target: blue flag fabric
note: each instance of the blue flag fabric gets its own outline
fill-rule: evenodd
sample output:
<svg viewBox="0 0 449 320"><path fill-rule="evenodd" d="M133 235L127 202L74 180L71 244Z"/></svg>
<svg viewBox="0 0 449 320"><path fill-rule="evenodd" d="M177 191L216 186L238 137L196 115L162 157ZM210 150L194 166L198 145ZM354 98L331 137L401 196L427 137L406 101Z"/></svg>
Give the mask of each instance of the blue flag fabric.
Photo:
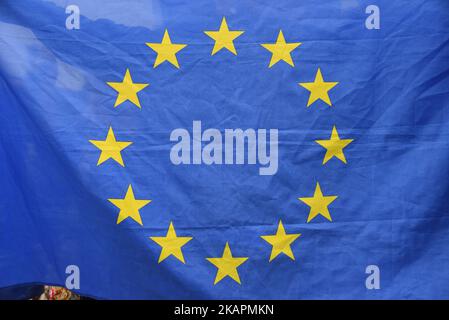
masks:
<svg viewBox="0 0 449 320"><path fill-rule="evenodd" d="M449 3L444 0L391 1L377 0L370 5L358 0L300 1L125 1L3 0L0 4L0 172L0 287L28 284L67 285L79 293L100 298L179 299L330 299L449 298L449 76Z"/></svg>

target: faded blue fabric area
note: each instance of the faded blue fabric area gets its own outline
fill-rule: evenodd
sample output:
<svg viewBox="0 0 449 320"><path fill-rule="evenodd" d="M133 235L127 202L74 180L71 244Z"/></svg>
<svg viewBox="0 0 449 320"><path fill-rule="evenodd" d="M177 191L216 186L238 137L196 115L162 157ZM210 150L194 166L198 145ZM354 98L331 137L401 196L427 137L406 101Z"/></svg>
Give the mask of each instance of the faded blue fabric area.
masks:
<svg viewBox="0 0 449 320"><path fill-rule="evenodd" d="M376 1L382 19L379 31L365 28L366 4L356 0L302 1L124 1L2 0L0 10L0 287L37 283L65 285L67 265L77 265L80 270L80 289L74 292L100 298L177 299L364 299L449 299L449 151L449 4L446 0ZM203 129L279 129L279 167L276 175L259 176L259 165L173 165L170 160L170 132L179 127L191 131L194 120L202 121ZM164 236L172 220L178 235L194 237L182 249L186 264L171 256L158 264L161 247L148 237ZM241 285L228 277L214 285L217 268L205 259L209 257L221 257L227 241L234 256L250 258L238 268ZM88 141L104 139L111 125L118 140L134 142L122 152L125 168L111 159L97 166L100 151ZM106 199L123 198L130 183L137 199L153 200L140 210L143 226L129 218L117 225L118 209ZM106 82L120 82L128 67L135 82L151 84L139 93L141 110L128 101L114 109L117 94ZM282 254L269 263L271 246L259 236L274 234L281 219L287 233L302 234L291 246L295 261ZM173 42L188 45L177 54L179 69L167 62L153 69L156 54L145 42L160 42L166 28ZM224 15L231 30L246 31L234 41L237 56L224 49L211 57L214 41L203 33L207 30L217 30ZM292 52L294 68L282 61L268 69L271 54L259 44L274 42L281 28L287 41L303 44ZM326 81L340 82L329 93L333 106L317 101L307 109L309 93L297 83L312 82L319 66ZM332 223L321 215L306 223L310 208L297 198L312 196L318 181L325 195L339 196L329 207ZM325 150L313 141L328 138L335 124L341 137L355 140L344 149L347 165L335 158L322 165ZM66 30L67 5L79 5L81 15L80 30ZM376 264L380 271L380 290L367 290L365 267Z"/></svg>

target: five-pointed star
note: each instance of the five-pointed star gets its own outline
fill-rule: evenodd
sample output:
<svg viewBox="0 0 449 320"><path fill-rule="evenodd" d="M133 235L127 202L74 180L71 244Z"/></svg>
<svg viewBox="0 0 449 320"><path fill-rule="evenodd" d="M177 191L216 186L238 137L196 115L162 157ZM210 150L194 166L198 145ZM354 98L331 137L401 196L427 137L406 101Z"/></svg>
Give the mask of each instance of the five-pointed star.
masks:
<svg viewBox="0 0 449 320"><path fill-rule="evenodd" d="M146 43L146 45L156 52L157 56L153 67L155 68L159 65L165 61L167 61L174 65L175 67L179 68L179 64L177 58L175 54L187 46L186 44L176 44L172 43L167 28L164 33L163 38L161 43Z"/></svg>
<svg viewBox="0 0 449 320"><path fill-rule="evenodd" d="M283 253L289 257L293 260L295 260L293 253L290 245L302 234L286 234L284 227L280 219L278 226L277 231L275 235L267 235L260 237L273 246L272 249L269 262L270 262L280 254Z"/></svg>
<svg viewBox="0 0 449 320"><path fill-rule="evenodd" d="M143 83L134 83L131 76L129 69L126 69L126 72L122 82L107 82L108 85L118 92L118 94L114 106L115 107L128 100L134 104L138 107L141 108L140 102L137 93L142 90L150 84Z"/></svg>
<svg viewBox="0 0 449 320"><path fill-rule="evenodd" d="M340 82L324 82L322 74L320 68L318 68L315 78L314 82L303 83L299 83L299 85L310 91L309 100L308 98L307 108L313 103L319 99L320 99L330 106L332 106L332 104L328 94L328 92Z"/></svg>
<svg viewBox="0 0 449 320"><path fill-rule="evenodd" d="M105 140L90 140L88 141L97 147L97 148L101 150L101 153L97 163L99 165L111 158L124 167L124 163L121 155L121 151L125 148L132 144L132 142L127 142L117 141L114 134L112 127L110 126Z"/></svg>
<svg viewBox="0 0 449 320"><path fill-rule="evenodd" d="M282 60L289 64L290 66L294 67L293 61L291 57L291 52L296 48L302 44L300 42L292 43L286 43L282 30L280 30L275 44L261 44L262 48L263 47L272 53L272 56L270 62L269 67L271 67L278 62Z"/></svg>
<svg viewBox="0 0 449 320"><path fill-rule="evenodd" d="M161 262L171 255L175 257L183 263L185 263L184 257L181 248L188 242L193 239L190 237L179 237L177 236L172 222L171 221L169 227L165 237L150 237L151 240L155 241L158 245L162 247L158 262L159 263Z"/></svg>
<svg viewBox="0 0 449 320"><path fill-rule="evenodd" d="M150 200L139 200L135 199L131 183L128 188L124 199L107 199L113 204L120 209L119 215L117 220L117 224L121 223L125 218L131 217L135 221L141 225L143 225L139 211L143 207L152 201Z"/></svg>
<svg viewBox="0 0 449 320"><path fill-rule="evenodd" d="M235 55L237 55L236 49L235 49L233 41L242 34L245 32L243 31L230 31L227 24L225 17L223 17L220 27L219 31L203 31L206 35L215 40L215 43L211 55L213 55L217 52L224 48L228 49L231 52Z"/></svg>
<svg viewBox="0 0 449 320"><path fill-rule="evenodd" d="M238 283L241 284L240 278L238 273L237 268L246 261L249 257L233 257L229 245L227 241L224 251L222 258L206 258L207 260L218 268L215 280L214 285L220 281L227 276L231 277L234 280Z"/></svg>
<svg viewBox="0 0 449 320"><path fill-rule="evenodd" d="M331 158L335 157L339 159L346 164L347 162L344 154L342 150L354 140L352 139L340 139L335 124L332 130L331 136L329 140L316 140L315 142L323 147L327 150L325 156L323 160L323 165L328 162Z"/></svg>
<svg viewBox="0 0 449 320"><path fill-rule="evenodd" d="M307 204L310 208L309 217L308 215L307 223L313 219L319 214L323 215L327 219L332 222L332 219L329 212L328 207L332 202L338 198L337 196L323 196L319 183L317 182L315 191L313 197L303 197L298 199Z"/></svg>

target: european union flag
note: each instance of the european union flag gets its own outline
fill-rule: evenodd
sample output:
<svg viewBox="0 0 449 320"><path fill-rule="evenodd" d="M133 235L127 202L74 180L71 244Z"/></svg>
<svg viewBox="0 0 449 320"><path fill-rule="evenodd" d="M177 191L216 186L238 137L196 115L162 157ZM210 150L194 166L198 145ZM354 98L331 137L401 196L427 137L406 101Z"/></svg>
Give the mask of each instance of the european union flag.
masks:
<svg viewBox="0 0 449 320"><path fill-rule="evenodd" d="M449 54L449 3L445 0L388 1L376 0L369 4L356 0L261 1L55 0L3 0L0 4L0 287L30 284L55 284L95 298L184 299L330 299L449 298Z"/></svg>

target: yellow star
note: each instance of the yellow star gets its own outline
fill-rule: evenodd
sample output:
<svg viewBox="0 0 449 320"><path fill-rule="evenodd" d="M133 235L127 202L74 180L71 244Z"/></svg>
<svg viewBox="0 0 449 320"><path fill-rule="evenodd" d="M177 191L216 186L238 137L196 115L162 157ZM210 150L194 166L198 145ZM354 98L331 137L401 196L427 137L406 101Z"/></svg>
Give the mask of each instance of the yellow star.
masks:
<svg viewBox="0 0 449 320"><path fill-rule="evenodd" d="M150 200L136 200L134 196L133 190L131 184L130 184L128 188L124 199L107 199L113 204L120 209L119 215L117 220L117 224L121 223L125 218L131 217L135 221L141 225L143 225L139 211L143 207L152 201Z"/></svg>
<svg viewBox="0 0 449 320"><path fill-rule="evenodd" d="M272 245L272 249L269 262L271 262L275 258L281 253L283 253L289 257L293 260L295 260L293 253L290 245L302 234L286 234L284 227L280 219L278 226L277 231L275 235L269 235L261 236L261 238L268 242L268 243Z"/></svg>
<svg viewBox="0 0 449 320"><path fill-rule="evenodd" d="M224 48L228 49L231 52L235 55L237 55L236 49L235 49L233 41L242 34L245 32L243 31L229 31L227 23L225 17L223 17L220 27L219 31L203 31L206 35L215 40L215 43L211 55L213 55L217 52Z"/></svg>
<svg viewBox="0 0 449 320"><path fill-rule="evenodd" d="M338 198L337 196L323 196L319 183L317 182L315 191L313 197L303 197L298 199L307 204L310 208L309 217L308 215L307 223L313 219L319 214L320 214L330 221L332 221L332 219L329 212L328 207L332 202Z"/></svg>
<svg viewBox="0 0 449 320"><path fill-rule="evenodd" d="M111 158L124 167L124 163L121 155L121 151L133 143L131 142L127 142L117 141L114 134L112 127L110 126L105 140L90 140L88 141L97 147L97 148L101 150L101 153L97 163L99 165Z"/></svg>
<svg viewBox="0 0 449 320"><path fill-rule="evenodd" d="M143 83L134 83L131 76L129 69L126 69L126 72L122 82L107 82L108 85L118 92L118 94L115 102L114 107L116 107L124 102L128 100L134 104L138 107L141 108L140 102L137 93L142 90L150 84Z"/></svg>
<svg viewBox="0 0 449 320"><path fill-rule="evenodd" d="M320 68L318 68L315 78L314 82L304 83L299 83L299 85L310 91L307 107L308 107L313 103L319 99L320 99L330 106L332 106L328 93L332 88L336 86L340 82L324 82L322 74Z"/></svg>
<svg viewBox="0 0 449 320"><path fill-rule="evenodd" d="M161 43L146 43L146 45L156 52L157 56L153 67L155 68L163 62L167 61L174 65L175 67L179 68L179 64L177 58L175 54L187 46L186 44L176 44L172 43L167 28L164 33L163 38Z"/></svg>
<svg viewBox="0 0 449 320"><path fill-rule="evenodd" d="M207 260L218 268L215 280L214 285L220 281L227 276L231 277L234 280L238 283L241 284L240 278L238 273L237 268L246 261L249 257L233 257L229 245L227 241L224 251L222 258L206 258Z"/></svg>
<svg viewBox="0 0 449 320"><path fill-rule="evenodd" d="M183 263L185 263L184 257L181 248L188 242L193 239L190 237L177 237L174 227L171 221L169 227L165 237L150 237L151 240L155 241L158 245L162 247L158 262L159 263L161 262L171 255L175 257Z"/></svg>
<svg viewBox="0 0 449 320"><path fill-rule="evenodd" d="M263 47L272 53L272 56L270 62L269 67L271 67L278 62L282 60L289 64L290 66L294 67L293 61L291 57L291 52L296 48L302 44L300 42L294 43L286 43L282 30L280 30L275 44L261 44L262 48Z"/></svg>
<svg viewBox="0 0 449 320"><path fill-rule="evenodd" d="M331 136L329 140L316 140L315 142L323 147L327 150L325 156L323 160L323 165L328 162L331 158L335 157L339 159L346 164L347 162L344 154L342 150L354 140L352 139L340 139L335 124L332 130Z"/></svg>

